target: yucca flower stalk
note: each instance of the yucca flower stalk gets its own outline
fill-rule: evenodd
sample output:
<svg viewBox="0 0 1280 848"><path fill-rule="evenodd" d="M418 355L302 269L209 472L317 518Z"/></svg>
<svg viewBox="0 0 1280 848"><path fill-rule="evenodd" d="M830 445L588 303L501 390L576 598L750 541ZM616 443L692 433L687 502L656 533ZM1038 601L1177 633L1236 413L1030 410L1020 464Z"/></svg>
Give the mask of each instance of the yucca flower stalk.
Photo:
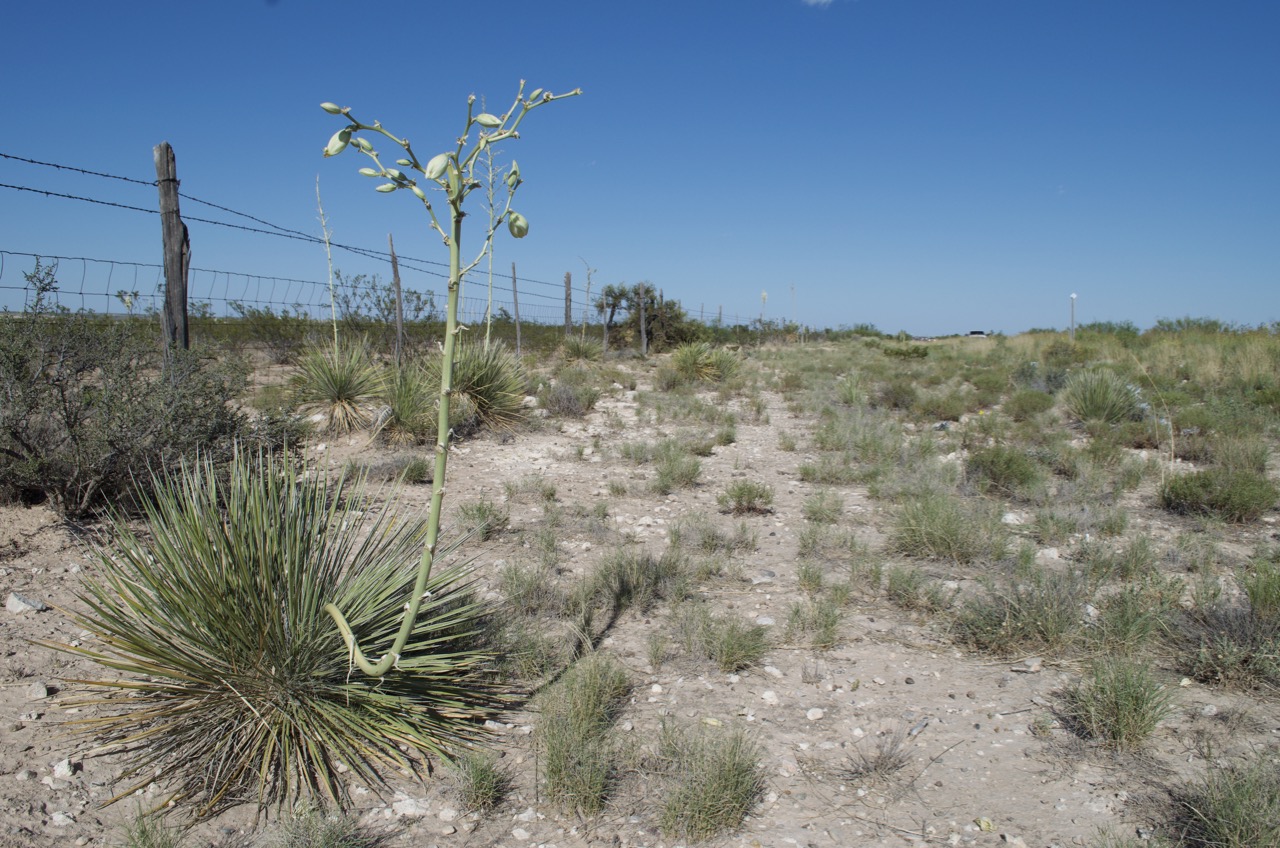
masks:
<svg viewBox="0 0 1280 848"><path fill-rule="evenodd" d="M582 93L580 88L558 96L538 88L526 95L523 79L512 106L501 116L475 110L476 96L469 96L465 126L453 149L436 154L424 163L413 150L408 139L394 136L377 121L368 125L353 117L350 109L327 102L320 105L325 112L343 117L348 123L331 137L323 152L326 157L338 155L351 146L368 157L373 166L359 169L362 175L384 180L375 190L384 193L409 191L421 202L430 219L430 226L440 234L450 254L446 326L441 373L435 465L426 538L414 589L407 602L401 626L387 651L376 662L370 660L359 646L346 617L335 603L325 606L347 643L352 663L367 675L379 678L398 664L422 604L436 551L445 486L450 426L450 397L453 390L453 362L459 333L458 306L463 276L483 259L498 228L505 222L512 237L521 238L528 234L529 222L510 205L522 179L518 164L513 159L505 177L507 196L501 212L491 218L481 249L465 268L460 255L464 201L472 191L485 185L474 173L481 153L500 141L519 138L518 129L527 115L539 106ZM368 136L382 136L402 150L405 156L395 159L395 167L385 166ZM448 206L448 219L443 225L427 191L443 190ZM418 178L400 169L421 174Z"/></svg>

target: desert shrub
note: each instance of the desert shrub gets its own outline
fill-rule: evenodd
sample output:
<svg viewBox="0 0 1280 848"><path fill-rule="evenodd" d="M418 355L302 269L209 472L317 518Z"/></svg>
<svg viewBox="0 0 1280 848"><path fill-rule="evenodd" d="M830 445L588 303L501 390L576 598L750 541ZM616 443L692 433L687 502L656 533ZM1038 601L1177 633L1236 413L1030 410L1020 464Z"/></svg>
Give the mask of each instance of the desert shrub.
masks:
<svg viewBox="0 0 1280 848"><path fill-rule="evenodd" d="M1231 470L1265 474L1270 454L1270 450L1265 440L1257 436L1222 436L1214 440L1209 450L1209 458L1215 465Z"/></svg>
<svg viewBox="0 0 1280 848"><path fill-rule="evenodd" d="M1063 714L1081 733L1117 750L1132 751L1141 747L1159 723L1169 717L1174 709L1173 694L1154 677L1146 666L1125 660L1100 660L1094 663L1091 675L1087 681L1067 690Z"/></svg>
<svg viewBox="0 0 1280 848"><path fill-rule="evenodd" d="M513 777L509 769L500 764L494 756L477 750L471 750L457 758L453 765L454 790L463 808L473 812L487 812L500 805L513 785Z"/></svg>
<svg viewBox="0 0 1280 848"><path fill-rule="evenodd" d="M953 390L944 392L931 392L919 397L914 405L915 412L923 418L940 421L958 421L970 408L970 402L962 392Z"/></svg>
<svg viewBox="0 0 1280 848"><path fill-rule="evenodd" d="M1193 623L1183 665L1185 672L1201 682L1247 689L1280 686L1280 624L1256 616L1251 613L1218 604L1203 610Z"/></svg>
<svg viewBox="0 0 1280 848"><path fill-rule="evenodd" d="M767 630L763 626L745 623L737 614L715 615L700 604L685 604L676 611L676 630L686 650L701 655L714 662L721 671L728 673L739 671L756 664L763 658L768 648Z"/></svg>
<svg viewBox="0 0 1280 848"><path fill-rule="evenodd" d="M948 593L939 583L932 581L919 569L895 567L889 570L887 578L886 592L891 602L904 609L931 612L943 611L951 605L953 593Z"/></svg>
<svg viewBox="0 0 1280 848"><path fill-rule="evenodd" d="M1041 466L1024 450L1005 445L998 444L972 450L966 461L966 474L982 487L1009 496L1023 495L1041 481L1043 474Z"/></svg>
<svg viewBox="0 0 1280 848"><path fill-rule="evenodd" d="M87 580L74 621L95 637L81 645L52 646L109 667L117 679L95 681L91 700L106 710L83 726L105 750L121 752L126 762L119 799L156 783L173 799L191 803L198 818L249 799L266 808L306 795L344 805L353 780L377 787L386 769L423 772L426 758L444 755L484 735L482 724L506 703L489 672L490 657L475 635L483 629L488 609L474 599L464 569L439 567L431 576L422 610L399 662L374 686L350 673L349 649L324 608L330 602L342 610L360 644L386 644L400 626L405 596L413 592L426 522L400 519L389 510L370 509L357 484L327 481L271 455L253 460L240 453L222 484L208 460L157 481L154 499L145 504L146 536L119 520L110 525L111 544L99 551L96 575Z"/></svg>
<svg viewBox="0 0 1280 848"><path fill-rule="evenodd" d="M765 786L764 770L761 764L763 750L740 729L715 730L707 729L688 730L664 722L659 743L659 756L668 784L660 816L662 829L669 834L700 841L737 828L763 793Z"/></svg>
<svg viewBox="0 0 1280 848"><path fill-rule="evenodd" d="M181 848L183 842L181 828L168 826L159 815L141 813L132 820L126 823L123 828L123 848Z"/></svg>
<svg viewBox="0 0 1280 848"><path fill-rule="evenodd" d="M610 737L610 731L630 691L630 683L624 670L611 658L602 654L590 654L576 662L544 696L536 740L541 752L542 778L548 799L564 810L589 815L599 812L604 803L615 776L615 745Z"/></svg>
<svg viewBox="0 0 1280 848"><path fill-rule="evenodd" d="M717 501L722 509L735 515L752 514L765 514L771 512L774 495L773 488L765 484L752 481L739 480L730 484L725 491L718 496Z"/></svg>
<svg viewBox="0 0 1280 848"><path fill-rule="evenodd" d="M592 601L605 603L614 618L631 607L647 613L656 602L679 594L679 586L686 578L685 563L678 550L670 548L660 557L633 547L614 550L603 559L592 574L586 594Z"/></svg>
<svg viewBox="0 0 1280 848"><path fill-rule="evenodd" d="M878 390L873 399L873 406L880 408L896 409L903 410L912 408L918 399L918 391L914 382L904 377L898 377L882 385Z"/></svg>
<svg viewBox="0 0 1280 848"><path fill-rule="evenodd" d="M1280 627L1280 564L1263 560L1255 561L1252 571L1241 582L1250 604L1251 616L1262 622L1273 622Z"/></svg>
<svg viewBox="0 0 1280 848"><path fill-rule="evenodd" d="M1273 757L1259 751L1243 763L1210 769L1198 780L1185 784L1174 791L1175 813L1171 829L1185 845L1201 848L1257 848L1280 845L1280 768Z"/></svg>
<svg viewBox="0 0 1280 848"><path fill-rule="evenodd" d="M1146 647L1156 637L1168 631L1181 588L1180 580L1156 581L1157 585L1141 584L1125 585L1118 591L1106 596L1098 603L1099 619L1089 631L1090 641L1107 654L1115 656L1126 656L1134 654ZM1177 593L1170 592L1171 587L1177 587Z"/></svg>
<svg viewBox="0 0 1280 848"><path fill-rule="evenodd" d="M657 493L665 495L678 488L687 488L695 485L701 472L701 464L697 458L682 452L673 452L658 459L655 466L655 476L652 483L653 490Z"/></svg>
<svg viewBox="0 0 1280 848"><path fill-rule="evenodd" d="M1049 364L1043 367L1038 362L1031 361L1020 364L1014 371L1013 380L1015 384L1024 388L1051 394L1056 393L1064 387L1067 381L1068 373L1064 367Z"/></svg>
<svg viewBox="0 0 1280 848"><path fill-rule="evenodd" d="M1035 389L1024 389L1013 394L1006 402L1003 407L1003 411L1015 421L1026 421L1052 408L1054 401L1053 396L1048 392Z"/></svg>
<svg viewBox="0 0 1280 848"><path fill-rule="evenodd" d="M599 360L602 354L602 349L600 344L592 340L586 340L579 336L571 335L564 340L561 347L562 354L566 362L573 362L584 361L591 362Z"/></svg>
<svg viewBox="0 0 1280 848"><path fill-rule="evenodd" d="M1140 399L1137 391L1114 372L1106 369L1081 370L1072 374L1060 394L1064 406L1071 415L1083 422L1099 422L1111 424L1137 419L1140 414Z"/></svg>
<svg viewBox="0 0 1280 848"><path fill-rule="evenodd" d="M299 372L293 379L294 398L300 409L323 416L325 432L343 434L368 426L371 421L369 410L383 392L383 379L364 346L347 342L335 348L314 348L301 355L298 364Z"/></svg>
<svg viewBox="0 0 1280 848"><path fill-rule="evenodd" d="M1075 572L1056 573L1036 569L1022 579L988 587L985 592L965 603L956 617L954 627L959 639L979 649L1006 656L1026 651L1050 650L1061 651L1070 647L1080 636L1082 606L1090 597L1085 581Z"/></svg>
<svg viewBox="0 0 1280 848"><path fill-rule="evenodd" d="M719 554L730 555L740 552L749 552L755 550L757 543L756 535L744 521L738 523L732 532L720 529L701 513L692 513L681 518L672 524L668 532L670 544L673 548L691 550L705 554Z"/></svg>
<svg viewBox="0 0 1280 848"><path fill-rule="evenodd" d="M224 460L236 439L248 439L267 446L280 446L300 433L292 416L265 416L255 424L231 406L246 386L246 370L235 362L214 362L199 351L174 350L167 365L145 323L60 311L51 301L57 285L51 269L37 263L36 271L26 276L37 290L25 312L0 319L0 497L31 502L47 499L62 513L78 518L109 503L122 504L150 487L149 471L163 472L200 453Z"/></svg>
<svg viewBox="0 0 1280 848"><path fill-rule="evenodd" d="M277 313L269 306L259 307L232 300L228 305L238 316L239 321L251 341L265 349L273 364L292 364L313 340L315 326L307 312L299 304L291 311L286 306Z"/></svg>
<svg viewBox="0 0 1280 848"><path fill-rule="evenodd" d="M557 382L549 386L544 386L538 396L540 406L552 415L567 418L582 418L594 408L601 395L599 388L588 385L576 385L564 382Z"/></svg>
<svg viewBox="0 0 1280 848"><path fill-rule="evenodd" d="M307 807L282 819L275 832L265 843L265 848L382 848L390 843L387 835L374 830L350 815L340 814L328 814L314 807Z"/></svg>
<svg viewBox="0 0 1280 848"><path fill-rule="evenodd" d="M464 533L473 535L481 541L486 541L501 533L507 528L510 518L510 514L508 509L485 498L461 503L458 508L458 514Z"/></svg>
<svg viewBox="0 0 1280 848"><path fill-rule="evenodd" d="M844 508L844 499L836 493L825 491L820 491L805 500L802 506L802 513L806 521L815 524L834 524L838 522Z"/></svg>
<svg viewBox="0 0 1280 848"><path fill-rule="evenodd" d="M1176 476L1167 480L1160 490L1161 505L1166 509L1177 514L1212 516L1231 523L1244 523L1255 520L1274 507L1280 494L1275 485L1265 476L1256 472L1214 467Z"/></svg>
<svg viewBox="0 0 1280 848"><path fill-rule="evenodd" d="M954 561L963 564L985 558L994 560L1002 557L1007 547L1007 532L996 514L982 512L957 498L946 494L927 493L908 499L899 510L887 543L891 550L904 555Z"/></svg>

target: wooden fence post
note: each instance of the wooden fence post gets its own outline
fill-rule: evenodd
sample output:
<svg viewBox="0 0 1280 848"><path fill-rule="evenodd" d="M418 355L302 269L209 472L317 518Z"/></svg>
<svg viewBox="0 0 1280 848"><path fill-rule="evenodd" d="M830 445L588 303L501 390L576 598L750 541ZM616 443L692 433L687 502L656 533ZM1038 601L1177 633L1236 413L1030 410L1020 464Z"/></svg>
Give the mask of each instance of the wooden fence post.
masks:
<svg viewBox="0 0 1280 848"><path fill-rule="evenodd" d="M564 280L565 286L564 325L564 334L567 339L571 335L572 315L571 286L571 276L570 272L566 272Z"/></svg>
<svg viewBox="0 0 1280 848"><path fill-rule="evenodd" d="M518 359L522 354L521 347L521 333L520 316L518 300L516 268L516 263L512 261L512 286L514 317L516 341L516 355Z"/></svg>
<svg viewBox="0 0 1280 848"><path fill-rule="evenodd" d="M397 257L394 248L392 234L388 233L388 238L392 271L396 310L395 315L396 337L394 356L395 363L398 367L402 363L403 340L403 306L401 284Z"/></svg>
<svg viewBox="0 0 1280 848"><path fill-rule="evenodd" d="M161 142L153 151L158 184L163 244L163 262L165 278L165 299L162 317L162 329L166 360L172 346L179 345L185 350L189 348L189 335L187 309L187 284L191 258L189 233L179 214L179 182L176 175L176 158L169 142Z"/></svg>

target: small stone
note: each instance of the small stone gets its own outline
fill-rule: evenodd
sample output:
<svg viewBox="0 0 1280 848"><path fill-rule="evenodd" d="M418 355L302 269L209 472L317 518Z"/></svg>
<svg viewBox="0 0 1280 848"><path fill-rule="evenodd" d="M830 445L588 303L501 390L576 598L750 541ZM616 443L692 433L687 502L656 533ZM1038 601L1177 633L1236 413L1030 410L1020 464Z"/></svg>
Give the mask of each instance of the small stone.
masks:
<svg viewBox="0 0 1280 848"><path fill-rule="evenodd" d="M457 819L460 813L455 809L449 807L445 807L438 811L437 816L438 819L445 822L451 822Z"/></svg>
<svg viewBox="0 0 1280 848"><path fill-rule="evenodd" d="M14 774L14 779L20 781L28 781L33 780L38 776L35 771L28 769L22 769Z"/></svg>
<svg viewBox="0 0 1280 848"><path fill-rule="evenodd" d="M656 694L661 694L663 691L663 687L659 684L653 684L650 688L651 693Z"/></svg>
<svg viewBox="0 0 1280 848"><path fill-rule="evenodd" d="M915 681L913 677L908 676L904 679L904 683L908 685L914 685Z"/></svg>
<svg viewBox="0 0 1280 848"><path fill-rule="evenodd" d="M33 599L22 596L15 593L10 593L6 603L6 610L11 613L18 614L22 614L34 612L42 612L48 609L47 605L38 599Z"/></svg>
<svg viewBox="0 0 1280 848"><path fill-rule="evenodd" d="M531 836L530 832L522 828L518 827L513 829L512 836L516 839L522 841L527 841Z"/></svg>
<svg viewBox="0 0 1280 848"><path fill-rule="evenodd" d="M68 780L72 778L79 769L79 764L74 762L69 759L63 759L54 765L52 771L54 777L61 780Z"/></svg>
<svg viewBox="0 0 1280 848"><path fill-rule="evenodd" d="M1207 704L1200 710L1201 714L1207 717L1211 717L1218 714L1219 710L1217 706L1213 704Z"/></svg>
<svg viewBox="0 0 1280 848"><path fill-rule="evenodd" d="M772 690L766 690L761 693L761 698L766 704L773 705L777 705L780 700L776 692Z"/></svg>
<svg viewBox="0 0 1280 848"><path fill-rule="evenodd" d="M1026 673L1037 673L1041 671L1043 667L1043 660L1039 657L1032 657L1025 660L1021 663L1010 669L1015 672Z"/></svg>
<svg viewBox="0 0 1280 848"><path fill-rule="evenodd" d="M48 688L44 681L37 680L29 685L26 690L25 696L27 701L36 701L46 699L49 695Z"/></svg>
<svg viewBox="0 0 1280 848"><path fill-rule="evenodd" d="M430 812L428 803L422 799L402 798L391 805L391 810L394 815L403 818L421 818L427 816Z"/></svg>
<svg viewBox="0 0 1280 848"><path fill-rule="evenodd" d="M817 721L822 719L826 712L820 708L811 708L806 713L806 718L810 721Z"/></svg>
<svg viewBox="0 0 1280 848"><path fill-rule="evenodd" d="M872 678L872 682L878 685L882 686L886 684L885 678L878 676Z"/></svg>
<svg viewBox="0 0 1280 848"><path fill-rule="evenodd" d="M535 809L531 807L521 813L516 815L515 820L523 822L532 822L537 821L538 815Z"/></svg>
<svg viewBox="0 0 1280 848"><path fill-rule="evenodd" d="M55 827L66 827L75 823L75 817L66 811L58 811L53 813L50 819L50 824Z"/></svg>
<svg viewBox="0 0 1280 848"><path fill-rule="evenodd" d="M780 678L784 676L782 671L772 665L763 667L763 671L773 677Z"/></svg>
<svg viewBox="0 0 1280 848"><path fill-rule="evenodd" d="M774 618L762 615L757 617L755 621L758 626L772 626L776 623Z"/></svg>

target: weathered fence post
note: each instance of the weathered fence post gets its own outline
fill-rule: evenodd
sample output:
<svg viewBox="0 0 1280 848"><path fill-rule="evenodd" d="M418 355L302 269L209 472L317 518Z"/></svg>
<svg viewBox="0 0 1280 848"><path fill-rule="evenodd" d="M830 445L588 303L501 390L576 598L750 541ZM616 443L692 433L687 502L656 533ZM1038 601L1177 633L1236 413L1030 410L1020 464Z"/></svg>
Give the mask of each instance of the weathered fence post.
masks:
<svg viewBox="0 0 1280 848"><path fill-rule="evenodd" d="M166 359L172 346L179 345L184 349L189 349L189 335L187 315L187 282L191 259L189 234L179 215L179 182L176 175L176 161L172 146L167 142L161 142L153 151L158 184L163 244L163 262L165 278L165 301L162 316L162 328Z"/></svg>
<svg viewBox="0 0 1280 848"><path fill-rule="evenodd" d="M567 339L571 334L572 326L571 276L570 272L566 272L564 280L565 286L564 325L564 334Z"/></svg>
<svg viewBox="0 0 1280 848"><path fill-rule="evenodd" d="M516 355L518 359L522 355L521 346L521 333L520 316L518 300L516 268L516 263L512 261L512 287L516 345Z"/></svg>
<svg viewBox="0 0 1280 848"><path fill-rule="evenodd" d="M388 236L395 300L395 316L396 338L394 353L394 363L398 366L402 363L403 339L403 306L401 284L398 265L398 260L394 248L392 236L389 232Z"/></svg>

